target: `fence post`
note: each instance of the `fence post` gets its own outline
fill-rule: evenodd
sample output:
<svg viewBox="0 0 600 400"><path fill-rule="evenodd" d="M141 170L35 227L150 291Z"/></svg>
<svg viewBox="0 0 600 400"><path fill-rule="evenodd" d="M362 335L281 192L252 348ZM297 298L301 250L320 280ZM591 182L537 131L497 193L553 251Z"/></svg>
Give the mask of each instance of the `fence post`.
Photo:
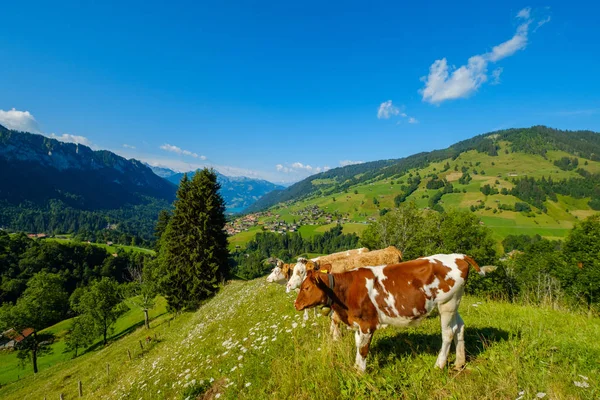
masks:
<svg viewBox="0 0 600 400"><path fill-rule="evenodd" d="M78 382L78 385L79 397L83 397L82 383L80 379Z"/></svg>
<svg viewBox="0 0 600 400"><path fill-rule="evenodd" d="M60 395L60 400L64 400L63 394L61 392Z"/></svg>
<svg viewBox="0 0 600 400"><path fill-rule="evenodd" d="M127 349L128 356L130 361L132 360L132 358L131 353L129 349Z"/></svg>
<svg viewBox="0 0 600 400"><path fill-rule="evenodd" d="M143 345L141 340L139 340L140 347L143 352Z"/></svg>
<svg viewBox="0 0 600 400"><path fill-rule="evenodd" d="M106 366L107 375L107 379L111 380L110 379L109 372L109 363L107 363Z"/></svg>

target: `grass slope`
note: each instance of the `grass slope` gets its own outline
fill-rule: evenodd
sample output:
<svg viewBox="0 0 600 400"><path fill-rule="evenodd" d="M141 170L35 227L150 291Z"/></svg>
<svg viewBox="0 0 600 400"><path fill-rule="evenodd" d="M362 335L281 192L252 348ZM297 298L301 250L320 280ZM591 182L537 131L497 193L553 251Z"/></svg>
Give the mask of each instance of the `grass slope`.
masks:
<svg viewBox="0 0 600 400"><path fill-rule="evenodd" d="M154 255L155 251L150 249L134 246L117 244L109 245L102 243L89 243L91 245L103 248L108 252L112 254L116 253L121 250L144 253L145 254L150 254ZM65 243L74 241L75 240L67 237L63 238L46 238L42 240L56 241L60 243ZM79 242L82 243L87 243L85 242Z"/></svg>
<svg viewBox="0 0 600 400"><path fill-rule="evenodd" d="M600 345L597 338L600 333L600 320L566 312L487 301L466 297L460 309L466 328L467 367L463 371L435 370L433 366L441 344L439 318L428 318L420 327L408 329L385 328L376 332L369 356L367 374L359 375L352 367L354 356L354 336L346 331L341 341L334 343L330 340L328 319L314 316L305 324L292 306L294 294L286 294L282 286L267 283L263 278L248 282L233 281L195 313L184 314L167 323L167 316L159 317L152 330L160 339L141 351L137 342L148 334L141 328L100 351L86 354L68 363L63 363L0 389L0 399L57 398L61 392L68 399L77 397L77 380L83 381L84 398L145 399L192 399L194 394L209 390L223 399L257 399L268 398L329 399L333 398L516 399L523 390L526 398L534 398L538 392L547 393L548 398L571 399L591 399L600 397ZM588 388L577 387L574 382L586 381ZM134 352L134 360L128 361L127 348ZM110 364L110 374L106 373L106 363Z"/></svg>
<svg viewBox="0 0 600 400"><path fill-rule="evenodd" d="M42 372L60 363L67 363L72 360L73 352L66 352L65 336L71 324L71 318L60 322L42 331L56 334L56 339L52 346L52 353L44 356L38 359L38 368ZM13 382L25 377L32 376L33 374L31 363L27 362L23 369L17 357L17 352L2 351L0 354L0 385L2 385ZM143 324L144 320L143 312L133 307L118 319L113 327L112 335L110 335L109 340L113 341L127 334ZM166 313L166 302L164 298L159 297L155 306L150 312L150 319L155 318ZM88 351L92 351L102 346L102 339L99 335ZM79 352L81 355L82 351L80 348Z"/></svg>
<svg viewBox="0 0 600 400"><path fill-rule="evenodd" d="M439 203L446 209L467 209L482 202L486 207L475 212L493 232L495 239L499 242L510 234L538 234L550 239L563 239L576 222L596 213L587 205L588 199L577 199L560 195L557 202L547 200L546 205L548 212L538 214L533 206L534 212L531 216L518 212L498 210L499 204L514 205L519 199L510 195L492 195L486 196L479 190L485 183L499 190L512 187L511 179L527 176L538 178L547 177L557 180L573 177L581 178L575 171L562 171L552 163L562 157L573 157L569 154L561 151L548 151L546 158L538 155L506 152L510 147L509 142L499 142L498 156L492 156L472 150L461 153L455 160L447 159L433 163L424 168L413 169L405 175L362 183L351 187L345 192L325 192L289 204L273 206L272 211L280 215L279 220L291 222L297 217L292 214L310 205L316 205L329 213L336 212L349 215L351 223L344 224L345 232L355 232L360 235L367 225L361 225L371 217L377 218L382 208L394 208L394 197L400 193L401 182L406 183L410 173L414 175L418 172L422 179L419 187L406 201L414 201L421 209L429 206L429 198L438 190L427 190L426 185L430 174L437 174L440 179L444 178L451 182L458 193L445 194ZM310 236L326 230L335 224L315 226L302 226L299 231ZM583 158L579 158L580 167L594 173L600 171L600 162L588 160L585 166ZM248 232L244 232L229 239L242 246L254 236ZM469 168L468 172L473 179L466 185L457 183L463 166ZM442 172L446 163L450 163L451 169ZM322 185L321 180L315 180L312 185ZM379 207L373 203L374 197L379 201ZM264 221L274 220L265 216ZM453 170L456 164L458 171ZM474 168L479 174L473 173Z"/></svg>

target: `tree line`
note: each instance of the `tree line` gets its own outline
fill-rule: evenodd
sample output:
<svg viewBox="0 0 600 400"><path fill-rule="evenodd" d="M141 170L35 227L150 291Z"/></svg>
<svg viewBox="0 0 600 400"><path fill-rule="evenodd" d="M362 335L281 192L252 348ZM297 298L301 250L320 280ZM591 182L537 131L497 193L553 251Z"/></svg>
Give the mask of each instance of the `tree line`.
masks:
<svg viewBox="0 0 600 400"><path fill-rule="evenodd" d="M323 234L305 238L298 232L279 234L270 232L258 233L247 245L245 249L236 251L231 254L230 264L232 273L239 277L246 279L252 279L263 275L273 268L273 264L267 260L271 258L277 258L287 262L293 262L298 256L309 253L328 254L358 247L359 239L355 233L344 234L342 226L338 225Z"/></svg>
<svg viewBox="0 0 600 400"><path fill-rule="evenodd" d="M484 278L474 274L469 278L467 289L469 293L514 301L525 301L537 304L548 303L577 306L584 306L590 311L600 306L600 224L600 215L591 216L574 227L563 242L547 240L538 235L532 237L525 235L509 235L502 243L507 256L500 258L490 230L481 224L477 216L467 211L445 211L441 213L418 209L414 203L408 203L390 211L369 226L360 239L361 245L371 248L381 248L393 245L403 252L403 259L407 260L438 253L463 253L471 255L481 265L495 265L497 269Z"/></svg>

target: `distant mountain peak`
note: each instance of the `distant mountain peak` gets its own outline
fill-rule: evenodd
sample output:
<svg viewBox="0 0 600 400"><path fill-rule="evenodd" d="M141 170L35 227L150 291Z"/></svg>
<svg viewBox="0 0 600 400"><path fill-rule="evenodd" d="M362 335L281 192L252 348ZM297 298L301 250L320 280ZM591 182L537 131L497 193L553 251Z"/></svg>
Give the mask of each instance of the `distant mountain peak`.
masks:
<svg viewBox="0 0 600 400"><path fill-rule="evenodd" d="M231 213L241 212L246 208L250 206L257 200L266 194L276 190L282 190L284 187L262 179L258 179L241 176L234 177L225 175L215 170L219 184L221 185L221 193L226 203L227 211ZM157 175L164 174L164 178L175 184L179 184L184 173L179 173L165 168L149 166ZM196 171L189 171L187 176L192 176Z"/></svg>

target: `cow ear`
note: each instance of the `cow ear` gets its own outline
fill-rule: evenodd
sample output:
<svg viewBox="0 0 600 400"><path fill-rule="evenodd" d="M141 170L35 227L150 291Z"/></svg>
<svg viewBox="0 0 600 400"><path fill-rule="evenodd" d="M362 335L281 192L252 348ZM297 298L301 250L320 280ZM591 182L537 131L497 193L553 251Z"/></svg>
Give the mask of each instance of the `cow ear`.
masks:
<svg viewBox="0 0 600 400"><path fill-rule="evenodd" d="M332 265L330 264L325 264L321 266L320 265L319 271L322 273L331 273L331 269Z"/></svg>
<svg viewBox="0 0 600 400"><path fill-rule="evenodd" d="M327 275L324 270L320 270L322 271L314 271L314 276L315 282L318 286L327 285Z"/></svg>

